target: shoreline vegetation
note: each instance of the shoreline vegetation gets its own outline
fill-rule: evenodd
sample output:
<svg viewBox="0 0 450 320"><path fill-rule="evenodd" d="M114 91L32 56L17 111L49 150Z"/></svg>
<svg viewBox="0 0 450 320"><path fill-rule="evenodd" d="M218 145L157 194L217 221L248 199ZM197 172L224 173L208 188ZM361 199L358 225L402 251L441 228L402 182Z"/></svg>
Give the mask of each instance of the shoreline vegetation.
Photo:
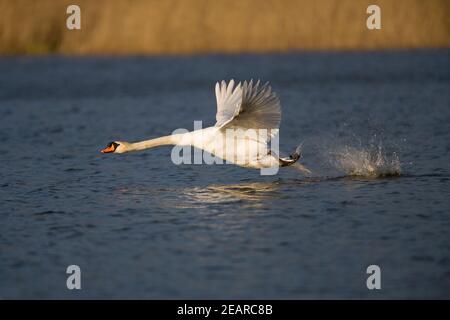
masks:
<svg viewBox="0 0 450 320"><path fill-rule="evenodd" d="M97 55L147 55L223 53L247 53L288 52L304 50L368 50L434 48L450 48L450 1L446 0L271 0L97 0L41 0L37 1L19 0L0 0L0 55L32 54ZM67 30L66 25L66 7L75 3L81 7L81 30ZM377 4L381 9L381 30L370 30L366 28L367 8L371 4Z"/></svg>

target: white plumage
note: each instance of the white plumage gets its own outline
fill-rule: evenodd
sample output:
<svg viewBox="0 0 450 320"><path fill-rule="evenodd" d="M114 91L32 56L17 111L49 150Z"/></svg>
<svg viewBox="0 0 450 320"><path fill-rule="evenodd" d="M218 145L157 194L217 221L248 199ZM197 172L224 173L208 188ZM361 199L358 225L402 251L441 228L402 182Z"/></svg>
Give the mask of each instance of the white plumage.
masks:
<svg viewBox="0 0 450 320"><path fill-rule="evenodd" d="M216 92L217 106L216 122L215 126L222 129L233 128L252 129L256 130L261 129L266 129L271 131L270 138L276 134L280 124L281 118L281 109L280 102L276 94L272 91L268 82L261 86L259 79L253 86L253 79L248 84L245 80L243 84L239 83L233 90L234 80L231 80L227 86L225 82L217 83L215 88Z"/></svg>
<svg viewBox="0 0 450 320"><path fill-rule="evenodd" d="M216 124L212 127L181 134L176 134L134 143L115 141L101 152L108 153L112 152L121 153L141 150L163 145L193 146L208 152L219 158L241 166L255 168L264 168L276 166L286 166L294 164L300 157L299 147L289 158L281 158L276 154L268 150L268 143L278 132L281 119L281 106L278 97L272 90L268 82L261 86L259 79L255 84L254 81L239 83L235 86L235 81L231 80L228 84L224 81L216 84L215 89L217 105ZM304 171L310 172L298 163L297 167Z"/></svg>

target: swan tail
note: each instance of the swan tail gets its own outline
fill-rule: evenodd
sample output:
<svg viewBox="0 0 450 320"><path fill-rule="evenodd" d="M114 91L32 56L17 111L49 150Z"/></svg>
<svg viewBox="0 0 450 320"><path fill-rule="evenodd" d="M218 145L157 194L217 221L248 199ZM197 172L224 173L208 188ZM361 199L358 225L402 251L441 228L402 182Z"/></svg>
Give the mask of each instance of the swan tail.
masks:
<svg viewBox="0 0 450 320"><path fill-rule="evenodd" d="M297 162L301 157L302 155L302 145L301 143L289 157L279 158L280 166L284 167L285 166L289 166L293 165L295 168L307 174L311 174L311 171L301 164Z"/></svg>

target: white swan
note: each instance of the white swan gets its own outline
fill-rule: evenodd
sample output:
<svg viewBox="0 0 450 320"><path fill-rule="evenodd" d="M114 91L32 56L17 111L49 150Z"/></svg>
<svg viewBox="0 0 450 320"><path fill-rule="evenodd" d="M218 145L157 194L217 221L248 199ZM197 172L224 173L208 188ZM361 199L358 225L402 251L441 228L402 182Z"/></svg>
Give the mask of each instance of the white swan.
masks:
<svg viewBox="0 0 450 320"><path fill-rule="evenodd" d="M164 145L191 146L201 149L220 159L245 167L254 168L268 168L276 166L288 166L294 164L301 156L299 147L288 157L279 157L275 151L268 149L268 142L278 134L278 130L281 119L281 106L278 98L268 83L261 85L259 80L253 85L253 81L240 83L235 87L233 79L227 84L223 81L215 87L217 103L216 126L190 132L170 135L144 141L132 143L121 141L110 142L107 147L100 152L105 153L122 153L142 150ZM297 162L296 167L306 173L311 172Z"/></svg>

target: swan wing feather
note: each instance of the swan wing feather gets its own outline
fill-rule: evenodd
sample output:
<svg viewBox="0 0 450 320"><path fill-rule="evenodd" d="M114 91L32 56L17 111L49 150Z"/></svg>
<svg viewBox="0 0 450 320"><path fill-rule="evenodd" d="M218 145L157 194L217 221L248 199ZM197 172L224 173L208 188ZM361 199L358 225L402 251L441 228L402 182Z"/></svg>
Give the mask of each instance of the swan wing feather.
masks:
<svg viewBox="0 0 450 320"><path fill-rule="evenodd" d="M227 85L225 81L217 82L215 88L217 104L216 124L215 125L216 127L220 127L234 117L236 111L241 103L242 99L242 90L240 82L233 90L235 80L231 80Z"/></svg>
<svg viewBox="0 0 450 320"><path fill-rule="evenodd" d="M280 102L276 94L272 90L268 82L261 86L259 79L256 83L244 81L243 86L240 82L233 90L235 80L231 80L227 85L224 81L216 84L217 113L216 118L217 121L215 126L223 129L232 128L255 129L276 129L271 131L270 137L277 133L281 119L281 109Z"/></svg>

